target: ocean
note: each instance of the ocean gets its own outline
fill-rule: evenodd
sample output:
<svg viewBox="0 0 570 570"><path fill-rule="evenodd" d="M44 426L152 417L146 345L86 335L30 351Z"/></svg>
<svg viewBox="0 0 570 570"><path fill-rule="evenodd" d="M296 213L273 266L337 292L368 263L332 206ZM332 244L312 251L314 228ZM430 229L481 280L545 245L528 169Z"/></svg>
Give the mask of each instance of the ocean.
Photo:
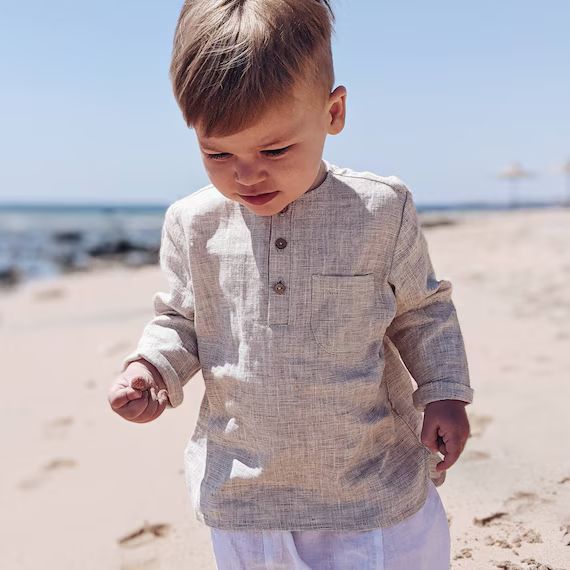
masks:
<svg viewBox="0 0 570 570"><path fill-rule="evenodd" d="M166 206L144 206L0 205L0 286L7 286L26 281L54 276L65 272L87 270L106 262L138 266L157 262L162 224Z"/></svg>

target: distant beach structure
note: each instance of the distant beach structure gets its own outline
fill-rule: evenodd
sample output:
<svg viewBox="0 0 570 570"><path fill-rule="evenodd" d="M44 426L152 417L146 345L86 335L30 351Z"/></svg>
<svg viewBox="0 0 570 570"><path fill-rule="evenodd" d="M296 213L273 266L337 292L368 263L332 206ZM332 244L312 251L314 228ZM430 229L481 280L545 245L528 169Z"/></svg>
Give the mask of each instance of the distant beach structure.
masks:
<svg viewBox="0 0 570 570"><path fill-rule="evenodd" d="M562 166L562 172L565 177L566 192L565 199L565 205L570 208L570 157Z"/></svg>
<svg viewBox="0 0 570 570"><path fill-rule="evenodd" d="M513 162L499 173L499 178L508 180L510 183L510 193L508 203L510 208L517 207L519 202L518 200L519 184L522 179L530 178L534 176L534 173L526 170L517 162Z"/></svg>

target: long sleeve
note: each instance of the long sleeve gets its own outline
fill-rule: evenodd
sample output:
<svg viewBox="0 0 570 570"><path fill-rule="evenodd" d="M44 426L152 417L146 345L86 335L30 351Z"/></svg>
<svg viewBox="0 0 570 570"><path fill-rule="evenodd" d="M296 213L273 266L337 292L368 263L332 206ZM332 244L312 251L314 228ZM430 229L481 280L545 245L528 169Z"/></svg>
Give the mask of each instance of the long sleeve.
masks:
<svg viewBox="0 0 570 570"><path fill-rule="evenodd" d="M406 188L406 192L400 228L394 250L392 263L388 279L395 294L397 305L396 316L385 332L398 350L402 359L418 386L412 397L415 408L422 411L429 402L447 399L459 400L471 403L473 399L473 391L470 386L468 366L464 344L455 308L451 299L452 285L448 280L437 280L431 262L426 241L421 228L411 192Z"/></svg>
<svg viewBox="0 0 570 570"><path fill-rule="evenodd" d="M146 324L135 351L130 354L123 360L122 367L123 372L130 362L142 358L154 365L160 373L166 385L171 407L176 407L183 402L183 387L198 371L201 367L199 360L197 340L194 323L194 296L188 259L184 252L184 234L176 218L176 204L172 204L166 211L162 229L160 251L160 266L168 281L169 291L156 293L153 299L155 316Z"/></svg>

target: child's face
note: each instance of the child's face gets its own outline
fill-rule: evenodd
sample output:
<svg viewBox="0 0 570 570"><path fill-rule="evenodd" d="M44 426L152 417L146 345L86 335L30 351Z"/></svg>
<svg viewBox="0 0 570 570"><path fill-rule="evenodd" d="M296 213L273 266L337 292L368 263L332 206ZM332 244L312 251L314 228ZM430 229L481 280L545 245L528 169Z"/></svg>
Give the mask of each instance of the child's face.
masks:
<svg viewBox="0 0 570 570"><path fill-rule="evenodd" d="M344 126L346 105L346 89L342 86L337 87L326 100L316 94L314 89L304 86L296 87L286 103L271 108L252 126L229 136L206 138L198 125L194 126L206 171L211 182L224 196L245 206L254 214L268 216L276 214L308 190L317 186L323 181L326 174L322 160L323 148L327 134L338 134ZM247 196L269 194L254 201L247 200Z"/></svg>

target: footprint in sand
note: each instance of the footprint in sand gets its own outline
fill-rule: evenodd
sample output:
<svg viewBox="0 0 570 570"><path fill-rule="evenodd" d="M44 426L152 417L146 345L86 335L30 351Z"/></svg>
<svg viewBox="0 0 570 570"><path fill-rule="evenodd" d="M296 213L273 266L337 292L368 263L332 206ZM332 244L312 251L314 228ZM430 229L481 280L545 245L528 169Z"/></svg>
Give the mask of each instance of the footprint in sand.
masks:
<svg viewBox="0 0 570 570"><path fill-rule="evenodd" d="M543 498L532 492L520 491L509 497L505 502L505 507L506 505L511 512L514 508L514 513L526 512L536 505L543 503L550 503L554 502L550 499Z"/></svg>
<svg viewBox="0 0 570 570"><path fill-rule="evenodd" d="M539 562L532 558L527 558L520 561L524 564L524 566L514 563L510 561L494 562L496 568L507 570L565 570L560 568L552 566L548 564Z"/></svg>
<svg viewBox="0 0 570 570"><path fill-rule="evenodd" d="M523 542L528 543L534 544L543 542L541 535L536 531L532 529L526 529L522 533L515 536L512 540L514 546L520 548Z"/></svg>
<svg viewBox="0 0 570 570"><path fill-rule="evenodd" d="M523 567L517 564L510 561L504 561L500 562L495 562L495 567L504 570L524 570Z"/></svg>
<svg viewBox="0 0 570 570"><path fill-rule="evenodd" d="M27 491L37 487L46 482L45 473L49 473L61 469L77 467L78 463L74 459L68 458L55 458L43 466L40 470L42 473L19 482L17 486L20 490Z"/></svg>
<svg viewBox="0 0 570 570"><path fill-rule="evenodd" d="M526 558L521 561L525 564L527 564L527 570L563 570L565 569L555 567L549 564L540 562L532 558Z"/></svg>
<svg viewBox="0 0 570 570"><path fill-rule="evenodd" d="M166 536L170 530L170 524L149 524L148 521L144 521L143 525L138 529L118 539L118 543L122 546L127 547L137 547L152 541L156 538Z"/></svg>
<svg viewBox="0 0 570 570"><path fill-rule="evenodd" d="M509 541L508 539L493 537L495 536L487 535L484 541L487 546L492 546L505 549L513 549L513 545Z"/></svg>
<svg viewBox="0 0 570 570"><path fill-rule="evenodd" d="M505 523L499 526L494 529L494 535L490 535L486 536L484 541L487 546L511 550L515 555L519 555L519 550L524 543L534 544L543 542L541 535L536 531L532 529L526 529L517 523L513 523L509 521L505 521Z"/></svg>
<svg viewBox="0 0 570 570"><path fill-rule="evenodd" d="M42 484L43 479L39 477L34 477L20 481L17 485L17 488L23 491L27 491L35 488Z"/></svg>
<svg viewBox="0 0 570 570"><path fill-rule="evenodd" d="M77 466L77 462L73 459L67 458L55 458L43 466L44 471L52 471L63 468L69 468Z"/></svg>
<svg viewBox="0 0 570 570"><path fill-rule="evenodd" d="M500 512L496 512L484 517L478 518L474 518L473 523L477 526L488 526L492 523L498 519L501 519L509 514L502 511Z"/></svg>
<svg viewBox="0 0 570 570"><path fill-rule="evenodd" d="M470 424L470 437L480 437L485 431L487 427L493 420L492 416L485 415L481 415L470 413L468 416Z"/></svg>
<svg viewBox="0 0 570 570"><path fill-rule="evenodd" d="M462 548L460 552L452 557L455 560L468 558L472 558L472 549L470 548Z"/></svg>
<svg viewBox="0 0 570 570"><path fill-rule="evenodd" d="M55 418L48 422L45 426L45 433L48 438L60 438L64 437L67 433L70 427L74 421L73 417L69 416Z"/></svg>

